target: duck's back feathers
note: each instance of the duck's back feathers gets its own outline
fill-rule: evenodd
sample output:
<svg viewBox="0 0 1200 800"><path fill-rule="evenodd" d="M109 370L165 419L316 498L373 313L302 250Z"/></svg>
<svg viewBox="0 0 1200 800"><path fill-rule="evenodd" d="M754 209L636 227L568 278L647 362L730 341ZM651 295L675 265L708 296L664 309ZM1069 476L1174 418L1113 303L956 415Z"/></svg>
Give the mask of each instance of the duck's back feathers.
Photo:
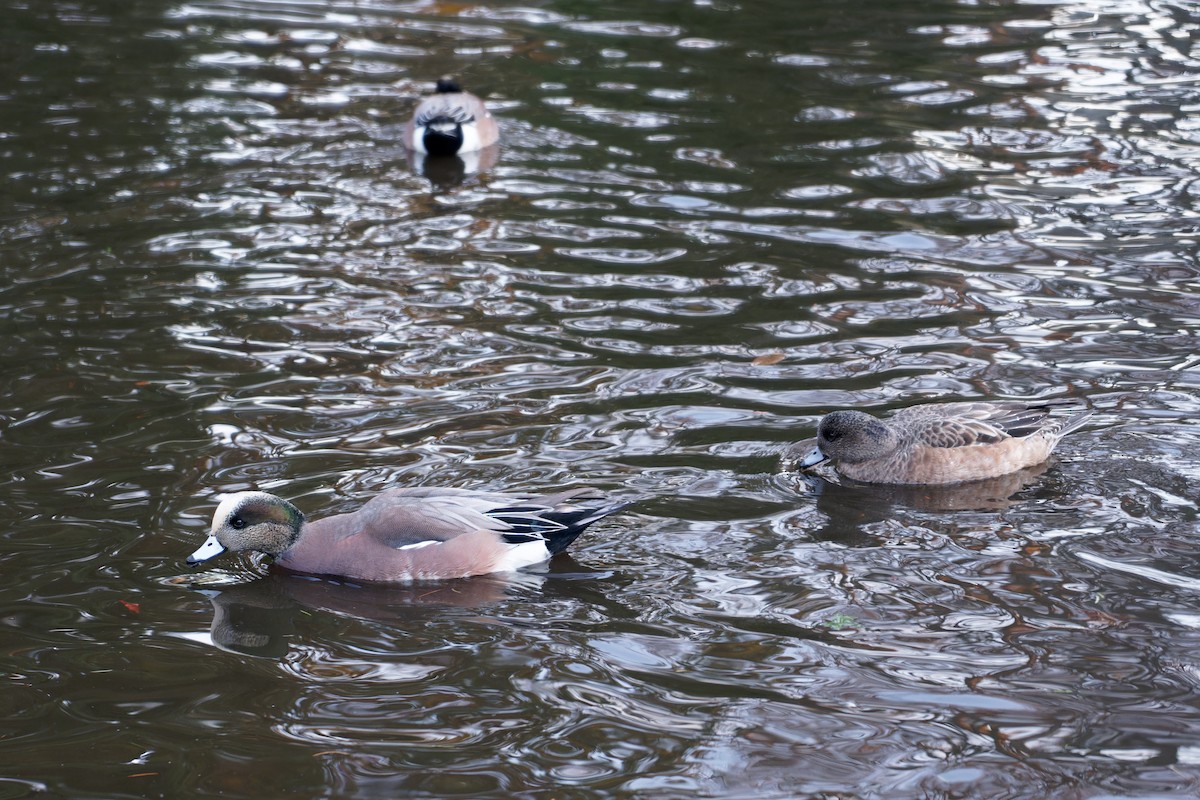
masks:
<svg viewBox="0 0 1200 800"><path fill-rule="evenodd" d="M892 418L891 424L901 431L908 431L915 442L932 447L947 448L994 444L1009 438L1021 438L1045 431L1049 409L1044 406L1033 406L1014 401L1006 402L970 402L915 406L898 411Z"/></svg>

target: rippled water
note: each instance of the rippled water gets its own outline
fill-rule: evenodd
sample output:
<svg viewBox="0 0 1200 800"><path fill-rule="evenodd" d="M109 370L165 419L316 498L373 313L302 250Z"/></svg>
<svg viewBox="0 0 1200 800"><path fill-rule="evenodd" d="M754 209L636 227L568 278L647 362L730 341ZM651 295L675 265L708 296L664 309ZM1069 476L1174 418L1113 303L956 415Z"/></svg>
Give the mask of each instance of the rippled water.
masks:
<svg viewBox="0 0 1200 800"><path fill-rule="evenodd" d="M0 217L2 533L0 796L1005 798L1190 797L1200 791L1200 546L1197 542L1198 328L1199 7L1185 2L797 3L672 2L495 6L420 2L8 0L0 33ZM376 589L269 574L244 561L199 576L185 568L221 493L253 487L283 493L311 513L351 509L386 485L532 489L584 484L640 500L634 509L597 525L546 572ZM979 485L928 491L856 487L781 470L780 459L831 408L893 409L922 399L1082 397L1098 413L1047 468ZM416 98L445 73L486 97L502 122L503 146L495 162L454 168L410 162L398 134Z"/></svg>

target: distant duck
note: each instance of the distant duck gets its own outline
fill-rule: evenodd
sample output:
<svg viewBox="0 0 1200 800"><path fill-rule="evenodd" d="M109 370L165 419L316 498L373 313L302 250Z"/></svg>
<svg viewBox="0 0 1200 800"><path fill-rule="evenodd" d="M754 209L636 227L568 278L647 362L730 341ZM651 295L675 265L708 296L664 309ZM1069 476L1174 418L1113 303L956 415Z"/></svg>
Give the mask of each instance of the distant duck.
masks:
<svg viewBox="0 0 1200 800"><path fill-rule="evenodd" d="M495 144L500 136L496 120L478 97L462 90L457 82L451 79L444 78L437 81L435 94L424 98L418 105L405 130L405 146L414 151L431 156L449 156L481 150Z"/></svg>
<svg viewBox="0 0 1200 800"><path fill-rule="evenodd" d="M886 422L859 411L838 411L825 415L819 422L815 447L797 465L806 469L830 459L842 475L861 482L888 484L942 484L982 480L1003 475L1044 462L1065 435L1077 429L1093 414L1090 410L1068 416L1051 416L1055 403L1032 404L1016 401L985 402L981 401L918 405L898 411Z"/></svg>
<svg viewBox="0 0 1200 800"><path fill-rule="evenodd" d="M598 491L580 490L547 495L512 494L458 489L417 487L392 489L375 497L355 512L331 516L309 522L294 504L265 492L240 492L226 497L216 508L208 538L186 561L193 566L230 551L255 551L274 556L276 565L297 572L377 582L405 582L456 578L511 571L545 561L566 549L591 523L626 507L628 502L609 502Z"/></svg>

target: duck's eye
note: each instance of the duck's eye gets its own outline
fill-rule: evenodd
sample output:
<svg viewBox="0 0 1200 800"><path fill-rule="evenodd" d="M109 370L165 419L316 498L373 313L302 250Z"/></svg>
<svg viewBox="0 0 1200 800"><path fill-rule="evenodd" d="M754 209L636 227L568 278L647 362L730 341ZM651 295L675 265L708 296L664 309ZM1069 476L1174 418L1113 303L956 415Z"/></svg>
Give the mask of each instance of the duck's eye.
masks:
<svg viewBox="0 0 1200 800"><path fill-rule="evenodd" d="M830 442L836 441L841 438L842 434L841 432L835 429L821 431L821 437Z"/></svg>
<svg viewBox="0 0 1200 800"><path fill-rule="evenodd" d="M241 516L234 515L229 518L229 524L232 528L240 530L246 526L246 522Z"/></svg>

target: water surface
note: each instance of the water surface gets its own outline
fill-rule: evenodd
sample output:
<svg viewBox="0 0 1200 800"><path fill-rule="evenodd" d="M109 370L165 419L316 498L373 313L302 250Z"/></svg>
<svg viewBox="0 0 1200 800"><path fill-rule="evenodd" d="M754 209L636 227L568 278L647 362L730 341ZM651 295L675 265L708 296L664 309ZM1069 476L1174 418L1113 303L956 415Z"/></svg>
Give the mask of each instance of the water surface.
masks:
<svg viewBox="0 0 1200 800"><path fill-rule="evenodd" d="M0 350L3 555L0 797L1031 797L1194 796L1200 789L1199 617L1197 267L1196 7L1176 2L948 3L542 3L520 6L371 2L7 2L0 40ZM351 509L393 484L528 489L582 484L640 500L633 510L599 524L544 572L410 587L365 587L276 575L235 559L204 575L184 567L222 493L253 488L281 493L313 515ZM1098 412L1046 468L977 486L909 491L845 485L831 475L805 480L780 468L780 456L838 406L885 412L917 401L980 398L1077 399ZM503 148L479 171L412 162L398 139L407 111L443 73L486 97L502 122Z"/></svg>

